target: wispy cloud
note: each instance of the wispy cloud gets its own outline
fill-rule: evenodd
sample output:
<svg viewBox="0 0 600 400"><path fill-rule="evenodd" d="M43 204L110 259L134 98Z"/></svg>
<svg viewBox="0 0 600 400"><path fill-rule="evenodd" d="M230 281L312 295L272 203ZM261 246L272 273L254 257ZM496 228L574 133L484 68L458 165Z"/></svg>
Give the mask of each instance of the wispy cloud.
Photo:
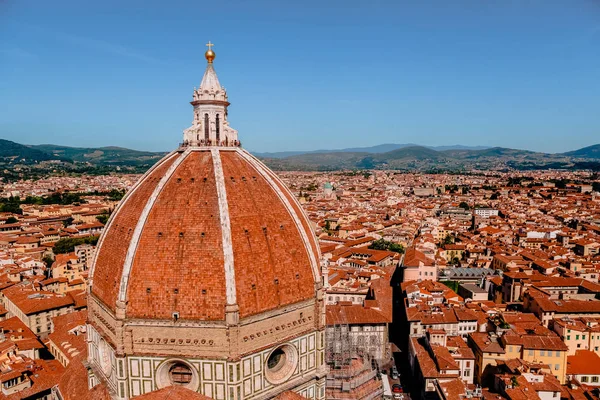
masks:
<svg viewBox="0 0 600 400"><path fill-rule="evenodd" d="M154 57L143 54L133 49L124 46L99 39L97 39L76 35L54 32L55 36L59 39L69 43L87 48L95 49L102 52L129 58L148 63L157 64L167 64L163 61Z"/></svg>
<svg viewBox="0 0 600 400"><path fill-rule="evenodd" d="M168 63L163 60L144 54L136 50L117 43L110 42L105 40L87 37L82 35L66 33L53 30L40 26L24 23L19 23L18 25L31 31L36 31L43 35L53 37L57 40L77 46L83 47L89 49L93 49L106 54L110 54L132 59L152 64L166 65Z"/></svg>
<svg viewBox="0 0 600 400"><path fill-rule="evenodd" d="M14 60L23 61L32 61L37 59L38 57L34 54L22 48L18 47L0 47L0 55L5 58Z"/></svg>

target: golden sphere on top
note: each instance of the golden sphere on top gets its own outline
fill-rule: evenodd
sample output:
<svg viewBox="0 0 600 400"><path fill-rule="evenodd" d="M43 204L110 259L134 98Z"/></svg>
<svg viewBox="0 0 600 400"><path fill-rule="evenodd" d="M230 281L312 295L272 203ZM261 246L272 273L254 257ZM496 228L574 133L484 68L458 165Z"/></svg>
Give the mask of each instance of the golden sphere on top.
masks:
<svg viewBox="0 0 600 400"><path fill-rule="evenodd" d="M211 49L210 49L205 52L205 58L207 59L208 63L212 63L216 56L213 50Z"/></svg>

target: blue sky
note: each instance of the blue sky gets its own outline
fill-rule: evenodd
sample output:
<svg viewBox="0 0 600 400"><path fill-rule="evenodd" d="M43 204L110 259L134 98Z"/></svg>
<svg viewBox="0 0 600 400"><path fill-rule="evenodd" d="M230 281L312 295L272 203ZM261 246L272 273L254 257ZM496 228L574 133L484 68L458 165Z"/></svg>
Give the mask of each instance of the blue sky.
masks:
<svg viewBox="0 0 600 400"><path fill-rule="evenodd" d="M501 146L552 152L567 151L600 142L600 0L495 0L333 1L134 1L28 1L0 0L0 137L28 144L50 143L77 146L115 145L148 150L171 150L181 139L181 131L192 123L191 95L193 87L199 85L205 66L204 54L206 41L215 42L215 67L232 103L229 110L230 125L238 130L244 147L256 151L310 150L411 142L426 145L472 145Z"/></svg>

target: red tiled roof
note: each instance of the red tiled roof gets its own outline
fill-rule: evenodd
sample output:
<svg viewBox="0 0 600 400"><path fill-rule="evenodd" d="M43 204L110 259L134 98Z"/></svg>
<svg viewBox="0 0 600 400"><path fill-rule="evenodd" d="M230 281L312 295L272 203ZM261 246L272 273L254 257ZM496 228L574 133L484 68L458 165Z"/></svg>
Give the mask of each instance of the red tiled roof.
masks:
<svg viewBox="0 0 600 400"><path fill-rule="evenodd" d="M100 384L91 389L88 389L88 373L83 364L86 358L86 352L71 361L58 382L58 389L65 400L110 400L112 399L105 384Z"/></svg>
<svg viewBox="0 0 600 400"><path fill-rule="evenodd" d="M274 398L276 400L306 400L306 398L295 392L291 391L285 391L279 395Z"/></svg>
<svg viewBox="0 0 600 400"><path fill-rule="evenodd" d="M28 287L21 285L16 285L4 290L3 293L5 297L18 307L25 315L29 315L60 308L67 307L74 305L73 299L71 296L58 294L46 291L36 291Z"/></svg>
<svg viewBox="0 0 600 400"><path fill-rule="evenodd" d="M211 398L201 394L188 389L181 386L170 386L165 388L142 395L133 397L133 399L138 400L212 400Z"/></svg>
<svg viewBox="0 0 600 400"><path fill-rule="evenodd" d="M595 352L587 350L577 350L575 354L567 357L567 366L566 371L567 375L600 375L600 357Z"/></svg>

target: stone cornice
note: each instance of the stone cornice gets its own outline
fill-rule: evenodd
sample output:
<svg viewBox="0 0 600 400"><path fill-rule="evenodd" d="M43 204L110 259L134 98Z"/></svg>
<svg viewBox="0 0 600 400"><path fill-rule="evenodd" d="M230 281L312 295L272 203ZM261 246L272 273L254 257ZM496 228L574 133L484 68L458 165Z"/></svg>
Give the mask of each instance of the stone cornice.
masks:
<svg viewBox="0 0 600 400"><path fill-rule="evenodd" d="M194 106L201 105L217 105L227 107L230 105L230 102L221 100L195 100L190 102L190 104Z"/></svg>

